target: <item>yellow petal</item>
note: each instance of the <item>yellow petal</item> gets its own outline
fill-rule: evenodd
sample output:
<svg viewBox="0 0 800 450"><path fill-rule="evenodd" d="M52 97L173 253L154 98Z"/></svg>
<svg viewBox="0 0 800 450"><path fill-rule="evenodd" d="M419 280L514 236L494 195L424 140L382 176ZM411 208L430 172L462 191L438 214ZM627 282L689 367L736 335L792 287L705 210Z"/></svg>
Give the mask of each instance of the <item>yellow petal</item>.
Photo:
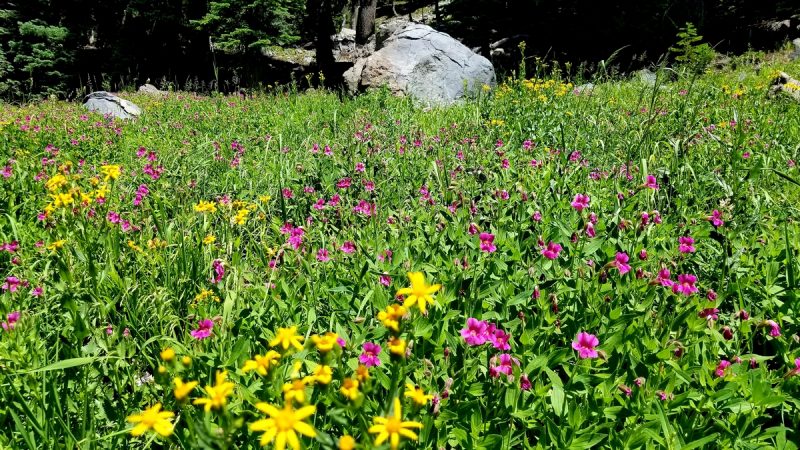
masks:
<svg viewBox="0 0 800 450"><path fill-rule="evenodd" d="M140 423L140 424L136 425L130 432L131 435L135 436L139 436L145 433L150 427L144 424Z"/></svg>
<svg viewBox="0 0 800 450"><path fill-rule="evenodd" d="M381 432L376 438L375 442L375 446L380 446L382 443L386 441L389 436L389 434L385 432Z"/></svg>
<svg viewBox="0 0 800 450"><path fill-rule="evenodd" d="M282 432L278 433L276 438L275 445L276 450L285 450L286 442L286 437L287 437L285 432Z"/></svg>
<svg viewBox="0 0 800 450"><path fill-rule="evenodd" d="M293 449L294 450L300 450L300 443L296 434L293 430L289 430L286 432L287 438L287 440L289 444Z"/></svg>
<svg viewBox="0 0 800 450"><path fill-rule="evenodd" d="M396 433L392 433L391 436L391 449L396 450L399 446L400 435Z"/></svg>
<svg viewBox="0 0 800 450"><path fill-rule="evenodd" d="M316 406L312 405L310 405L298 409L295 413L295 417L297 420L301 420L306 418L313 414L314 414L315 410L316 410Z"/></svg>
<svg viewBox="0 0 800 450"><path fill-rule="evenodd" d="M298 432L303 435L311 438L316 437L316 432L312 426L307 423L303 422L298 422L294 424L294 429Z"/></svg>
<svg viewBox="0 0 800 450"><path fill-rule="evenodd" d="M402 428L397 432L401 435L407 438L414 440L418 440L418 435L415 433L407 429Z"/></svg>

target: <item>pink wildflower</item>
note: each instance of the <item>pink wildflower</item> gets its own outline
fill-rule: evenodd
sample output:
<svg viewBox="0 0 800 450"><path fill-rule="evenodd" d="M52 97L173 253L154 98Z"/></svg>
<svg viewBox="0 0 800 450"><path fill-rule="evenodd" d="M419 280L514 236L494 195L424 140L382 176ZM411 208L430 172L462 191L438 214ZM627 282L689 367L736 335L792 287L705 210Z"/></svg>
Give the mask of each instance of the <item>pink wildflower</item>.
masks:
<svg viewBox="0 0 800 450"><path fill-rule="evenodd" d="M682 274L678 276L677 282L672 285L672 289L675 294L679 293L688 296L698 292L698 289L695 285L697 279L696 276L689 274Z"/></svg>
<svg viewBox="0 0 800 450"><path fill-rule="evenodd" d="M690 236L680 236L679 239L679 251L682 253L692 253L696 250L694 246L694 239Z"/></svg>
<svg viewBox="0 0 800 450"><path fill-rule="evenodd" d="M777 337L781 336L781 331L780 327L777 322L776 322L772 320L768 320L764 323L770 327L769 335L773 337Z"/></svg>
<svg viewBox="0 0 800 450"><path fill-rule="evenodd" d="M727 369L731 366L731 362L730 362L726 360L721 360L715 370L715 373L717 377L721 377L725 376L725 373Z"/></svg>
<svg viewBox="0 0 800 450"><path fill-rule="evenodd" d="M198 328L190 332L191 336L198 340L202 340L207 338L211 336L214 323L211 319L203 319L198 322Z"/></svg>
<svg viewBox="0 0 800 450"><path fill-rule="evenodd" d="M214 284L221 282L225 274L225 270L222 261L218 259L215 259L212 264L212 268L213 272L212 276L211 281Z"/></svg>
<svg viewBox="0 0 800 450"><path fill-rule="evenodd" d="M490 360L489 374L494 378L500 377L500 374L504 374L510 379L513 372L513 365L519 366L519 360L506 353L505 353L492 357Z"/></svg>
<svg viewBox="0 0 800 450"><path fill-rule="evenodd" d="M493 242L495 235L488 233L480 233L479 237L480 241L480 250L484 252L491 253L496 251L496 247Z"/></svg>
<svg viewBox="0 0 800 450"><path fill-rule="evenodd" d="M573 340L572 347L573 349L579 352L580 359L595 358L599 357L596 348L599 344L598 338L594 335L584 332L579 332L574 342Z"/></svg>
<svg viewBox="0 0 800 450"><path fill-rule="evenodd" d="M550 241L547 246L541 250L541 254L547 258L552 260L557 259L562 249L561 245Z"/></svg>
<svg viewBox="0 0 800 450"><path fill-rule="evenodd" d="M2 328L6 331L10 331L14 329L20 317L20 312L18 311L7 314L7 321L2 322Z"/></svg>
<svg viewBox="0 0 800 450"><path fill-rule="evenodd" d="M590 202L590 198L588 195L580 194L576 194L573 201L571 202L571 206L577 210L581 211L589 206Z"/></svg>
<svg viewBox="0 0 800 450"><path fill-rule="evenodd" d="M355 244L351 241L345 241L340 248L340 249L343 253L350 254L354 253L356 249Z"/></svg>
<svg viewBox="0 0 800 450"><path fill-rule="evenodd" d="M629 256L623 252L617 252L615 257L615 261L611 265L619 270L620 275L623 275L627 273L631 270L631 266L628 264L629 260Z"/></svg>
<svg viewBox="0 0 800 450"><path fill-rule="evenodd" d="M380 361L378 357L381 351L380 345L375 343L365 342L362 347L363 351L359 357L359 361L367 367L371 367L380 365Z"/></svg>
<svg viewBox="0 0 800 450"><path fill-rule="evenodd" d="M645 187L656 190L660 189L659 188L659 184L658 184L655 176L651 175L647 175L645 185Z"/></svg>
<svg viewBox="0 0 800 450"><path fill-rule="evenodd" d="M461 330L461 336L469 346L478 346L484 344L489 338L488 331L488 325L486 322L473 318L468 318L466 324L466 328Z"/></svg>
<svg viewBox="0 0 800 450"><path fill-rule="evenodd" d="M321 262L328 262L330 259L328 250L324 248L322 248L318 250L316 257L317 260Z"/></svg>
<svg viewBox="0 0 800 450"><path fill-rule="evenodd" d="M713 210L712 215L708 217L708 219L716 229L724 225L724 221L722 219L722 214L719 210Z"/></svg>

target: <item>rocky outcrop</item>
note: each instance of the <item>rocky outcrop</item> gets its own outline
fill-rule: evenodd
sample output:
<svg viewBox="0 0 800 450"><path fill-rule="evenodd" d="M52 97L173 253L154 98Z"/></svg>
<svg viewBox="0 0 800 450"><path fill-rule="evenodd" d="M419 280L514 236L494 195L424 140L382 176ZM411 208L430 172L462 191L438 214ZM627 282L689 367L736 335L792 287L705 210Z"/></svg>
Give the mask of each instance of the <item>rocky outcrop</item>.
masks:
<svg viewBox="0 0 800 450"><path fill-rule="evenodd" d="M394 30L390 28L379 29L376 39L378 50L368 57L357 60L344 76L348 88L353 92L386 86L393 94L410 96L423 103L439 105L449 104L475 92L485 85L493 86L495 82L495 73L491 62L446 34L422 24L396 22ZM387 33L391 33L382 42L381 38Z"/></svg>
<svg viewBox="0 0 800 450"><path fill-rule="evenodd" d="M783 72L781 72L777 78L773 82L769 92L770 96L782 95L800 102L800 81Z"/></svg>
<svg viewBox="0 0 800 450"><path fill-rule="evenodd" d="M142 113L141 109L136 105L131 102L105 91L97 91L91 93L84 98L83 106L88 110L92 112L96 112L103 115L108 115L120 119L129 119L137 117Z"/></svg>
<svg viewBox="0 0 800 450"><path fill-rule="evenodd" d="M153 85L148 83L142 85L138 88L138 92L150 95L157 96L163 95L165 92L160 90Z"/></svg>

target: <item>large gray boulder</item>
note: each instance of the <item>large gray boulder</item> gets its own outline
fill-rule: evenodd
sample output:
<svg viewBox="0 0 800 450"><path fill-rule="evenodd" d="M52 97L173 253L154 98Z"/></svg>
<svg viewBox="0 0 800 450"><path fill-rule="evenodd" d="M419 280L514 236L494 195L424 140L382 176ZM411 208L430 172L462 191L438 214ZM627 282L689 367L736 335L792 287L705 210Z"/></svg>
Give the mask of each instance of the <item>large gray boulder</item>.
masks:
<svg viewBox="0 0 800 450"><path fill-rule="evenodd" d="M137 117L142 113L141 109L136 105L131 102L105 91L97 91L91 93L84 98L84 107L91 112L96 112L103 115L109 115L119 119L129 119Z"/></svg>
<svg viewBox="0 0 800 450"><path fill-rule="evenodd" d="M164 92L160 90L153 85L148 83L142 85L138 88L138 92L141 93L150 95L155 96L160 96L164 94Z"/></svg>
<svg viewBox="0 0 800 450"><path fill-rule="evenodd" d="M369 57L356 61L353 67L344 74L345 81L352 92L386 86L395 95L408 95L423 103L431 105L443 105L450 104L479 90L484 85L494 86L495 82L495 71L490 61L474 52L448 35L423 24L409 23L397 29L383 42L379 45L379 49Z"/></svg>

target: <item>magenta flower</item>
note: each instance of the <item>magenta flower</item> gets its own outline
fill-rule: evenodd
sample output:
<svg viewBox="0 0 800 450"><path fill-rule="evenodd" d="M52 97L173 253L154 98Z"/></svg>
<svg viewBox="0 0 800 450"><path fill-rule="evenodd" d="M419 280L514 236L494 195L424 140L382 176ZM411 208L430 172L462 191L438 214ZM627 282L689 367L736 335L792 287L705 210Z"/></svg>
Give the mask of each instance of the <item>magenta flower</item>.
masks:
<svg viewBox="0 0 800 450"><path fill-rule="evenodd" d="M496 251L496 247L493 242L495 236L492 234L483 232L485 233L480 233L479 237L480 241L480 250L484 252L491 253Z"/></svg>
<svg viewBox="0 0 800 450"><path fill-rule="evenodd" d="M509 339L510 341L511 336L502 330L497 328L495 324L489 324L487 330L488 339L496 349L503 350L510 350Z"/></svg>
<svg viewBox="0 0 800 450"><path fill-rule="evenodd" d="M322 248L318 250L316 257L317 260L321 262L328 262L330 259L328 250L324 248Z"/></svg>
<svg viewBox="0 0 800 450"><path fill-rule="evenodd" d="M679 293L688 296L698 292L698 289L695 285L697 279L696 276L689 274L682 274L678 276L677 282L672 285L672 289L675 294Z"/></svg>
<svg viewBox="0 0 800 450"><path fill-rule="evenodd" d="M535 222L541 222L542 218L542 215L540 211L537 211L533 213L532 218Z"/></svg>
<svg viewBox="0 0 800 450"><path fill-rule="evenodd" d="M468 227L468 232L470 235L474 235L478 233L478 228L476 224L474 223L470 223L470 224Z"/></svg>
<svg viewBox="0 0 800 450"><path fill-rule="evenodd" d="M301 227L296 227L291 229L289 233L290 237L288 238L287 242L293 249L298 250L302 246L304 233L304 229Z"/></svg>
<svg viewBox="0 0 800 450"><path fill-rule="evenodd" d="M202 340L207 338L211 336L214 323L211 319L203 319L198 322L198 328L190 332L192 337L198 340Z"/></svg>
<svg viewBox="0 0 800 450"><path fill-rule="evenodd" d="M611 265L619 270L620 275L623 275L627 273L631 270L631 266L628 264L629 260L629 256L623 252L617 252L615 257L615 261Z"/></svg>
<svg viewBox="0 0 800 450"><path fill-rule="evenodd" d="M657 277L655 281L662 286L666 287L670 287L674 285L674 282L670 279L671 275L670 271L666 268L662 268L658 273Z"/></svg>
<svg viewBox="0 0 800 450"><path fill-rule="evenodd" d="M547 258L552 260L557 259L562 249L561 245L550 241L546 248L541 249L541 254Z"/></svg>
<svg viewBox="0 0 800 450"><path fill-rule="evenodd" d="M710 320L717 320L719 311L718 308L706 308L699 312L698 315L700 318L704 318Z"/></svg>
<svg viewBox="0 0 800 450"><path fill-rule="evenodd" d="M571 206L577 210L581 211L589 206L590 202L590 198L588 195L580 194L576 194L573 201L571 202Z"/></svg>
<svg viewBox="0 0 800 450"><path fill-rule="evenodd" d="M773 337L777 337L781 336L781 331L780 327L775 321L771 320L766 320L765 324L770 327L769 335Z"/></svg>
<svg viewBox="0 0 800 450"><path fill-rule="evenodd" d="M355 167L355 171L361 173L363 173L365 170L365 164L362 162L358 162L360 163L356 163Z"/></svg>
<svg viewBox="0 0 800 450"><path fill-rule="evenodd" d="M680 236L679 239L679 251L682 253L692 253L696 250L693 244L695 243L694 239L690 236Z"/></svg>
<svg viewBox="0 0 800 450"><path fill-rule="evenodd" d="M372 204L364 200L360 200L358 204L353 208L353 212L359 213L365 216L370 217L375 213L377 206L376 204Z"/></svg>
<svg viewBox="0 0 800 450"><path fill-rule="evenodd" d="M513 357L507 353L494 356L490 360L489 375L496 379L501 374L505 374L510 379L513 373L513 365L519 366L520 364L518 359Z"/></svg>
<svg viewBox="0 0 800 450"><path fill-rule="evenodd" d="M708 219L716 229L724 225L724 221L722 219L722 214L719 210L713 210L712 215L708 217Z"/></svg>
<svg viewBox="0 0 800 450"><path fill-rule="evenodd" d="M660 189L659 188L659 184L658 184L655 176L653 175L647 175L645 185L645 187L656 190Z"/></svg>
<svg viewBox="0 0 800 450"><path fill-rule="evenodd" d="M18 241L12 241L12 242L0 244L0 251L5 251L9 253L14 253L18 250L19 246Z"/></svg>
<svg viewBox="0 0 800 450"><path fill-rule="evenodd" d="M221 282L225 274L225 270L222 261L218 259L215 259L212 264L212 268L213 272L212 276L211 281L214 284Z"/></svg>
<svg viewBox="0 0 800 450"><path fill-rule="evenodd" d="M386 273L385 273L379 276L379 282L383 285L387 287L389 287L391 283L391 277Z"/></svg>
<svg viewBox="0 0 800 450"><path fill-rule="evenodd" d="M594 238L596 235L596 231L593 223L592 222L588 222L586 226L586 233L589 238Z"/></svg>
<svg viewBox="0 0 800 450"><path fill-rule="evenodd" d="M488 329L488 325L486 322L473 318L468 318L466 324L466 328L461 330L461 336L469 346L478 346L484 344L489 338Z"/></svg>
<svg viewBox="0 0 800 450"><path fill-rule="evenodd" d="M598 338L594 335L584 332L579 332L575 341L572 342L572 348L579 352L580 359L595 358L599 357L596 348L599 344Z"/></svg>
<svg viewBox="0 0 800 450"><path fill-rule="evenodd" d="M362 347L363 351L359 357L359 361L367 367L371 367L380 365L380 361L378 357L381 351L380 345L375 343L365 342Z"/></svg>
<svg viewBox="0 0 800 450"><path fill-rule="evenodd" d="M20 312L18 311L7 314L7 321L5 321L0 324L5 331L10 331L14 329L20 317Z"/></svg>
<svg viewBox="0 0 800 450"><path fill-rule="evenodd" d="M340 189L346 189L350 187L351 185L351 178L343 178L337 182L336 187Z"/></svg>
<svg viewBox="0 0 800 450"><path fill-rule="evenodd" d="M36 297L40 297L43 293L43 288L41 287L35 287L35 288L31 290L31 296Z"/></svg>
<svg viewBox="0 0 800 450"><path fill-rule="evenodd" d="M523 391L528 391L532 388L532 384L527 375L528 374L522 374L520 377L520 389Z"/></svg>
<svg viewBox="0 0 800 450"><path fill-rule="evenodd" d="M725 376L725 373L727 369L731 366L731 362L730 362L726 360L721 360L715 370L715 373L717 377L721 377Z"/></svg>
<svg viewBox="0 0 800 450"><path fill-rule="evenodd" d="M20 279L14 276L10 276L6 278L6 282L0 287L3 291L7 291L12 293L16 292L23 283Z"/></svg>
<svg viewBox="0 0 800 450"><path fill-rule="evenodd" d="M355 244L351 241L345 241L340 248L341 251L347 254L351 254L355 252L356 248L355 249Z"/></svg>

